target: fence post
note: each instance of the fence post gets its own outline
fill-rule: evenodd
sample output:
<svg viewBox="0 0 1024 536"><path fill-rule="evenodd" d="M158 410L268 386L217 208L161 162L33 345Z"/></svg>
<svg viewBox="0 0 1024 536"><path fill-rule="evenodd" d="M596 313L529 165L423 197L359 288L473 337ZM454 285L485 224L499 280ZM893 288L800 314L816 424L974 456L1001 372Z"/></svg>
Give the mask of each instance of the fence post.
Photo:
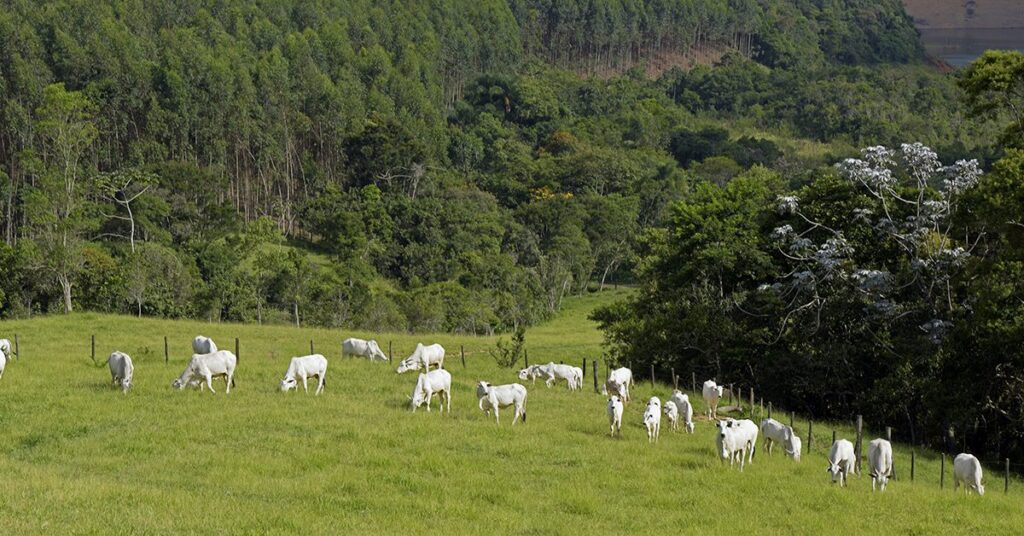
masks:
<svg viewBox="0 0 1024 536"><path fill-rule="evenodd" d="M771 400L770 402L769 400L768 407L767 418L771 419L772 417L772 409L773 409Z"/></svg>
<svg viewBox="0 0 1024 536"><path fill-rule="evenodd" d="M670 368L673 384L674 389L678 390L678 378L675 373L674 368L675 367Z"/></svg>
<svg viewBox="0 0 1024 536"><path fill-rule="evenodd" d="M795 418L795 413L796 412L792 411L790 413L790 428L794 428Z"/></svg>
<svg viewBox="0 0 1024 536"><path fill-rule="evenodd" d="M239 338L235 336L235 349L236 361L240 361L240 345Z"/></svg>
<svg viewBox="0 0 1024 536"><path fill-rule="evenodd" d="M749 398L750 414L753 419L755 404L755 396L754 389L752 386L749 390Z"/></svg>
<svg viewBox="0 0 1024 536"><path fill-rule="evenodd" d="M836 432L834 429L832 432L832 444L834 445L836 441Z"/></svg>
<svg viewBox="0 0 1024 536"><path fill-rule="evenodd" d="M1009 484L1010 466L1010 462L1009 458L1006 458L1005 461L1004 484L1004 494L1008 492Z"/></svg>
<svg viewBox="0 0 1024 536"><path fill-rule="evenodd" d="M15 333L15 356L16 354L18 360L20 361L21 356L20 351L20 344L19 335Z"/></svg>
<svg viewBox="0 0 1024 536"><path fill-rule="evenodd" d="M388 347L389 347L388 358L389 363L391 363L393 359L392 345L392 341L389 340Z"/></svg>
<svg viewBox="0 0 1024 536"><path fill-rule="evenodd" d="M861 473L862 438L863 430L863 420L862 415L857 415L856 424L855 467L856 474L860 475Z"/></svg>
<svg viewBox="0 0 1024 536"><path fill-rule="evenodd" d="M310 342L310 355L315 354L314 343L313 339L311 337Z"/></svg>
<svg viewBox="0 0 1024 536"><path fill-rule="evenodd" d="M732 406L734 405L734 384L730 383L729 386L729 405Z"/></svg>
<svg viewBox="0 0 1024 536"><path fill-rule="evenodd" d="M464 369L466 368L465 356L464 345L460 345L461 362Z"/></svg>
<svg viewBox="0 0 1024 536"><path fill-rule="evenodd" d="M696 394L696 377L695 372L692 372L691 385L691 391Z"/></svg>
<svg viewBox="0 0 1024 536"><path fill-rule="evenodd" d="M765 414L763 397L759 399L760 410L759 414L761 418L764 418Z"/></svg>
<svg viewBox="0 0 1024 536"><path fill-rule="evenodd" d="M892 462L891 469L892 480L897 480L897 472L896 470L895 457ZM886 426L886 440L891 443L892 439L892 426Z"/></svg>
<svg viewBox="0 0 1024 536"><path fill-rule="evenodd" d="M528 351L525 347L523 350L524 354L524 359L525 367L523 368L529 368Z"/></svg>
<svg viewBox="0 0 1024 536"><path fill-rule="evenodd" d="M598 360L596 359L592 362L593 368L593 382L595 393L599 393L598 384Z"/></svg>
<svg viewBox="0 0 1024 536"><path fill-rule="evenodd" d="M164 336L164 346L165 360L165 364L167 364L169 359L169 355L168 340L167 336Z"/></svg>
<svg viewBox="0 0 1024 536"><path fill-rule="evenodd" d="M739 412L742 416L743 411L742 404L743 400L743 396L742 387L740 387L737 391L736 396L737 404Z"/></svg>
<svg viewBox="0 0 1024 536"><path fill-rule="evenodd" d="M813 441L813 419L809 419L808 424L807 447L807 452L810 453L812 449Z"/></svg>
<svg viewBox="0 0 1024 536"><path fill-rule="evenodd" d="M587 368L587 360L584 356L582 364L582 370L583 378L585 379Z"/></svg>
<svg viewBox="0 0 1024 536"><path fill-rule="evenodd" d="M655 367L653 364L650 366L651 376L651 385L652 389L654 388L655 384Z"/></svg>
<svg viewBox="0 0 1024 536"><path fill-rule="evenodd" d="M95 365L95 337L94 333L91 337L91 359Z"/></svg>
<svg viewBox="0 0 1024 536"><path fill-rule="evenodd" d="M910 479L912 483L914 480L915 474L916 456L916 452L912 449L911 456L911 466Z"/></svg>
<svg viewBox="0 0 1024 536"><path fill-rule="evenodd" d="M942 453L941 457L940 472L940 489L944 489L944 478L945 470L944 472L946 454Z"/></svg>

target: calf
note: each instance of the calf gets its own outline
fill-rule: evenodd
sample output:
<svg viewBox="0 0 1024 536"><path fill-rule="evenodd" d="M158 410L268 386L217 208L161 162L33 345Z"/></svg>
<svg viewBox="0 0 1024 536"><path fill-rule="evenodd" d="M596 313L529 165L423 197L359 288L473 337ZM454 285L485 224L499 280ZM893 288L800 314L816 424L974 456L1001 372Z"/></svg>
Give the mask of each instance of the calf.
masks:
<svg viewBox="0 0 1024 536"><path fill-rule="evenodd" d="M126 395L132 386L134 369L132 359L125 353L118 351L114 351L108 358L108 365L112 379L112 385L119 386Z"/></svg>
<svg viewBox="0 0 1024 536"><path fill-rule="evenodd" d="M871 441L868 446L868 463L870 474L872 478L872 490L875 490L877 483L880 488L880 491L884 492L889 478L892 473L892 462L893 454L890 442L884 439L879 438Z"/></svg>
<svg viewBox="0 0 1024 536"><path fill-rule="evenodd" d="M212 377L224 377L226 384L226 393L229 394L234 382L233 378L237 363L237 357L231 351L220 350L209 354L194 354L180 377L172 382L172 388L180 390L200 380L210 389L211 393L215 393L212 384Z"/></svg>
<svg viewBox="0 0 1024 536"><path fill-rule="evenodd" d="M623 403L617 395L612 395L607 406L607 411L610 427L610 435L617 435L621 436L621 425L624 408Z"/></svg>
<svg viewBox="0 0 1024 536"><path fill-rule="evenodd" d="M192 345L194 354L210 354L219 351L213 340L207 337L201 335L194 338Z"/></svg>
<svg viewBox="0 0 1024 536"><path fill-rule="evenodd" d="M478 406L489 416L491 409L495 413L496 424L499 424L499 408L514 406L513 426L520 417L525 424L526 417L525 406L527 395L527 389L519 383L495 386L485 381L480 381L477 386Z"/></svg>
<svg viewBox="0 0 1024 536"><path fill-rule="evenodd" d="M718 386L714 380L707 380L703 385L702 393L705 404L707 417L711 420L717 419L717 408L724 391L722 386Z"/></svg>
<svg viewBox="0 0 1024 536"><path fill-rule="evenodd" d="M661 412L662 408L660 399L656 397L652 397L649 401L643 417L643 422L647 430L649 442L655 442L659 439L660 433Z"/></svg>
<svg viewBox="0 0 1024 536"><path fill-rule="evenodd" d="M413 413L421 405L425 402L427 406L427 412L432 411L430 406L432 397L435 393L439 395L441 412L443 413L446 405L448 414L450 415L451 407L451 376L449 372L443 369L439 369L425 373L420 373L412 394L413 395L409 397Z"/></svg>
<svg viewBox="0 0 1024 536"><path fill-rule="evenodd" d="M954 458L953 465L954 491L955 493L962 482L965 488L965 493L969 494L972 489L977 492L980 496L984 496L984 487L982 483L983 474L981 465L979 461L975 456L965 453L961 453Z"/></svg>
<svg viewBox="0 0 1024 536"><path fill-rule="evenodd" d="M355 338L347 338L342 343L342 355L366 357L372 361L388 361L388 356L384 354L375 340L366 340Z"/></svg>
<svg viewBox="0 0 1024 536"><path fill-rule="evenodd" d="M663 411L670 423L671 430L674 432L678 430L678 421L679 413L677 404L672 399L666 401L664 405Z"/></svg>
<svg viewBox="0 0 1024 536"><path fill-rule="evenodd" d="M831 474L831 478L833 483L839 482L841 487L845 487L847 479L849 473L853 472L855 465L855 455L853 446L851 442L845 439L838 439L832 446L829 453L828 458L829 465L826 471Z"/></svg>
<svg viewBox="0 0 1024 536"><path fill-rule="evenodd" d="M319 395L325 386L325 376L328 364L326 358L320 354L313 354L305 356L292 358L284 378L281 382L280 389L283 393L297 388L297 383L300 378L303 383L305 392L308 393L308 377L316 377L319 381L314 395Z"/></svg>

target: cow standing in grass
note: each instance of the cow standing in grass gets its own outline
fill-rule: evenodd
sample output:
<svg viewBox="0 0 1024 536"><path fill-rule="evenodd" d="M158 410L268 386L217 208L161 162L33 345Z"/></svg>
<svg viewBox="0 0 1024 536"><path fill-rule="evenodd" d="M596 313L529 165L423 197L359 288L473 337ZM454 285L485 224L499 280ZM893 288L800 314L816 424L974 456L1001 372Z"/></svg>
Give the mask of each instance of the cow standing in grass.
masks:
<svg viewBox="0 0 1024 536"><path fill-rule="evenodd" d="M982 484L983 471L979 461L975 456L965 453L961 453L954 458L953 465L954 491L955 493L961 484L965 486L965 491L968 495L972 489L980 496L984 496L984 487Z"/></svg>
<svg viewBox="0 0 1024 536"><path fill-rule="evenodd" d="M610 435L617 435L621 436L621 427L624 408L623 402L621 400L617 395L612 395L607 406L607 412L609 420L610 430Z"/></svg>
<svg viewBox="0 0 1024 536"><path fill-rule="evenodd" d="M675 389L669 400L673 402L677 408L679 415L683 420L686 431L691 434L694 433L693 408L689 400L688 395L677 389Z"/></svg>
<svg viewBox="0 0 1024 536"><path fill-rule="evenodd" d="M371 361L388 361L388 356L384 354L375 340L366 340L355 338L347 338L342 343L342 351L343 355L366 357Z"/></svg>
<svg viewBox="0 0 1024 536"><path fill-rule="evenodd" d="M868 446L868 459L869 473L872 478L872 490L876 490L876 483L879 487L880 491L884 492L889 478L892 476L893 454L891 443L884 439L878 438L871 441Z"/></svg>
<svg viewBox="0 0 1024 536"><path fill-rule="evenodd" d="M652 397L649 401L643 417L643 423L647 430L649 442L657 442L660 435L660 429L662 406L660 399L657 397Z"/></svg>
<svg viewBox="0 0 1024 536"><path fill-rule="evenodd" d="M525 405L527 397L527 389L519 383L495 386L485 381L480 381L477 387L478 405L487 416L493 409L497 425L499 423L499 408L514 406L513 426L520 417L525 424L526 416Z"/></svg>
<svg viewBox="0 0 1024 536"><path fill-rule="evenodd" d="M841 487L845 487L847 481L848 475L854 471L856 458L854 448L851 442L845 439L838 439L831 447L828 457L828 464L827 472L829 472L833 483L838 482Z"/></svg>
<svg viewBox="0 0 1024 536"><path fill-rule="evenodd" d="M433 395L437 394L440 398L440 409L443 414L447 404L447 411L450 416L451 408L451 385L452 379L451 375L448 371L441 369L432 371L419 374L416 385L414 387L412 394L409 398L413 413L421 405L426 403L428 412L431 412L431 402Z"/></svg>
<svg viewBox="0 0 1024 536"><path fill-rule="evenodd" d="M326 358L319 353L300 357L294 357L290 360L290 364L280 385L280 391L286 392L297 388L298 380L301 379L305 392L308 393L308 378L313 377L317 377L318 383L315 391L315 395L319 395L323 390L325 386L325 377L328 363Z"/></svg>
<svg viewBox="0 0 1024 536"><path fill-rule="evenodd" d="M396 370L398 374L413 370L420 370L429 371L432 365L438 369L442 369L445 355L445 349L439 344L433 344L428 346L418 343L414 352L400 363Z"/></svg>
<svg viewBox="0 0 1024 536"><path fill-rule="evenodd" d="M210 389L211 393L215 393L212 384L213 377L224 377L226 384L226 393L230 395L230 390L234 385L234 375L237 363L237 358L234 353L224 350L220 350L209 354L194 354L180 377L172 382L172 387L176 389L181 390L197 381L201 381L200 385L204 385Z"/></svg>
<svg viewBox="0 0 1024 536"><path fill-rule="evenodd" d="M132 359L125 353L118 351L114 351L108 358L108 365L111 375L113 385L120 387L123 393L127 394L133 384L133 375L134 369Z"/></svg>
<svg viewBox="0 0 1024 536"><path fill-rule="evenodd" d="M713 420L717 419L717 410L719 402L724 392L723 386L718 386L714 380L708 380L703 384L702 393L706 409L706 414L709 420Z"/></svg>

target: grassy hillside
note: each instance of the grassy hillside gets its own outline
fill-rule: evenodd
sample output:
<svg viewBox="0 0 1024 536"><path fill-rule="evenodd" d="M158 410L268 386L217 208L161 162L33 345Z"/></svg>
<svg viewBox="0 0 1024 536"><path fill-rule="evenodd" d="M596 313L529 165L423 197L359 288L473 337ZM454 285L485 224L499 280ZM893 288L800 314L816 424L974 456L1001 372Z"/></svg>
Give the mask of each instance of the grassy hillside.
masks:
<svg viewBox="0 0 1024 536"><path fill-rule="evenodd" d="M854 478L846 491L829 485L822 453L833 428L817 422L813 450L798 465L781 456L759 457L744 473L721 465L713 454L713 428L701 420L693 437L664 430L660 444L648 445L640 421L645 397L670 394L667 386L638 385L621 440L608 438L604 399L590 388L578 393L529 385L528 423L509 428L509 411L498 428L478 410L473 393L475 381L511 382L515 373L497 368L484 351L494 340L476 337L380 335L384 347L392 339L396 356L404 356L417 340L442 342L449 350L447 365L456 380L452 417L408 411L405 404L415 378L395 375L391 366L338 358L339 340L354 334L319 330L163 321L83 314L0 323L0 336L20 334L23 359L9 366L0 386L0 533L176 532L449 533L659 533L755 530L822 532L838 527L857 532L933 533L954 528L970 532L1012 533L1024 523L1019 506L1024 488L1014 481L1007 497L994 470L987 475L988 494L982 498L953 496L949 473L946 491L938 490L938 462L935 456L919 454L916 482L908 483L909 448L896 445L897 465L902 477L884 494L870 494L870 478ZM559 317L526 333L531 360L576 361L599 354L601 336L585 316L592 307L624 295L619 291L572 299ZM236 390L230 395L202 393L172 391L168 384L183 368L190 338L199 332L213 337L226 347L240 336L241 352ZM325 395L283 394L275 391L289 356L307 352L310 338L331 361ZM135 357L136 389L126 397L108 387L108 371L90 363L89 336L97 333L97 355L121 348ZM170 339L171 362L163 363L163 335ZM466 369L457 360L460 343L468 352Z"/></svg>

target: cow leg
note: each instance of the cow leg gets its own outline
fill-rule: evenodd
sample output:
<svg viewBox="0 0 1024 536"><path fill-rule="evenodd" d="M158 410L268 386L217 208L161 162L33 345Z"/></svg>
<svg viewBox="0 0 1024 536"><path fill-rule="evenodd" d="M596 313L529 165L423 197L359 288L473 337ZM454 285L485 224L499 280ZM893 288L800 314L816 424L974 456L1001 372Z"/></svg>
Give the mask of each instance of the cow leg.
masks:
<svg viewBox="0 0 1024 536"><path fill-rule="evenodd" d="M302 376L304 389L305 393L308 394L308 379L307 375L303 374Z"/></svg>
<svg viewBox="0 0 1024 536"><path fill-rule="evenodd" d="M494 412L496 421L496 425L500 425L499 414L499 409L498 404L494 405Z"/></svg>
<svg viewBox="0 0 1024 536"><path fill-rule="evenodd" d="M325 374L321 373L318 378L318 384L317 389L315 394L318 395L321 393L324 387L325 381Z"/></svg>
<svg viewBox="0 0 1024 536"><path fill-rule="evenodd" d="M426 399L427 411L430 412L431 410L431 406L430 408L431 403L432 393L431 391L427 391L426 395Z"/></svg>
<svg viewBox="0 0 1024 536"><path fill-rule="evenodd" d="M207 387L209 388L212 394L215 394L215 391L212 386L212 375L207 374L205 377Z"/></svg>

